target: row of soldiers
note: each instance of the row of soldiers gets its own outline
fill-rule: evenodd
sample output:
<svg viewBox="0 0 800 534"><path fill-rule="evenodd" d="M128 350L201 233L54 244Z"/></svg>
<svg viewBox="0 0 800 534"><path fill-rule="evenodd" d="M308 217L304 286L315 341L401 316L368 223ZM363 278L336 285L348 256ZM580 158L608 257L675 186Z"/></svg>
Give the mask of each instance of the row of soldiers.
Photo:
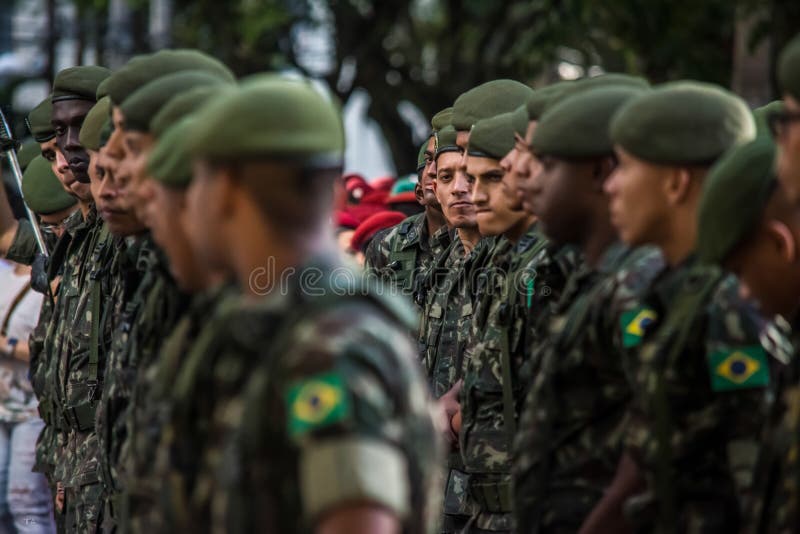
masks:
<svg viewBox="0 0 800 534"><path fill-rule="evenodd" d="M436 407L433 416L448 449L441 532L599 533L616 532L800 532L800 366L795 355L800 272L800 41L797 37L782 54L778 72L784 99L752 112L741 98L715 85L681 80L653 86L641 78L612 74L533 89L512 80L495 80L467 91L431 120L433 132L417 156L424 212L375 237L366 253L367 270L413 301L419 314L418 351Z"/></svg>
<svg viewBox="0 0 800 534"><path fill-rule="evenodd" d="M308 81L261 73L238 81L224 64L197 50L164 50L134 58L115 72L96 66L69 67L56 76L51 95L30 113L27 124L42 153L26 170L22 190L31 209L58 228L47 258L37 252L36 221L15 220L5 198L0 198L0 254L35 267L35 285L48 295L31 343L31 378L46 426L37 443L37 465L52 485L60 529L69 532L627 532L792 532L799 527L800 380L793 329L800 293L800 36L781 55L779 74L784 100L754 113L729 90L688 80L653 86L641 78L612 74L535 89L511 80L494 80L467 91L431 121L433 132L417 156L422 212L371 240L365 277L339 257L330 222L345 144L339 107Z"/></svg>

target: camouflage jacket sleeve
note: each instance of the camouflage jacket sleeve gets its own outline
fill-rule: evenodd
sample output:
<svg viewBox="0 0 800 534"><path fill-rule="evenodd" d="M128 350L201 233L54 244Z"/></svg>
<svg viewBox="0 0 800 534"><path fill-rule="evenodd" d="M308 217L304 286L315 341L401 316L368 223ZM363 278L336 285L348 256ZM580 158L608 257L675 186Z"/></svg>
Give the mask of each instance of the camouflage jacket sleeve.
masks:
<svg viewBox="0 0 800 534"><path fill-rule="evenodd" d="M357 299L348 299L319 314L312 313L281 327L286 344L273 340L277 352L268 351L254 371L240 400L229 406L241 415L241 423L225 450L219 472L226 490L219 500L215 523L223 530L238 532L273 531L288 532L305 530L324 513L351 502L370 502L394 512L406 524L405 532L422 532L441 509L431 489L440 487L434 476L442 462L429 410L429 398L405 330Z"/></svg>
<svg viewBox="0 0 800 534"><path fill-rule="evenodd" d="M370 242L365 253L365 267L367 270L379 273L385 269L389 263L389 256L391 251L393 239L397 237L397 227L394 227L380 231L376 234Z"/></svg>

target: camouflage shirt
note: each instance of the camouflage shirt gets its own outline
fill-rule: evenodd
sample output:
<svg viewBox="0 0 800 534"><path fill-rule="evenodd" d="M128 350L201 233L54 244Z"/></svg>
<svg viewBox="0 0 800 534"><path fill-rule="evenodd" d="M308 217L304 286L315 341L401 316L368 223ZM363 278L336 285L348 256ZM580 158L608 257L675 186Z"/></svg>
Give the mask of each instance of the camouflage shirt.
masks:
<svg viewBox="0 0 800 534"><path fill-rule="evenodd" d="M168 336L184 309L187 298L180 292L169 274L162 254L149 236L144 236L139 247L133 272L124 276L125 286L115 298L125 303L114 330L111 350L107 361L102 398L97 410L97 430L100 453L102 479L106 490L111 495L119 494L120 488L121 447L127 436L127 422L130 406L135 402L133 389L139 371L151 363L158 351L164 339ZM115 518L119 515L117 510L113 510Z"/></svg>
<svg viewBox="0 0 800 534"><path fill-rule="evenodd" d="M46 425L37 439L35 471L44 473L52 483L55 469L55 455L64 442L62 421L54 388L56 367L53 356L52 340L47 337L48 331L55 328L54 320L57 298L61 290L63 280L59 278L63 273L67 258L78 252L80 243L85 237L85 224L80 210L76 210L65 222L64 231L48 258L48 278L50 282L56 281L56 291L45 295L38 323L31 334L29 341L31 385L36 396L39 400L39 412ZM35 236L28 220L22 220L12 246L8 252L7 257L20 263L29 264L33 263L37 252Z"/></svg>
<svg viewBox="0 0 800 534"><path fill-rule="evenodd" d="M212 310L226 309L223 302L234 297L230 284L224 284L219 287L194 297L187 311L181 317L154 360L137 374L133 395L135 400L126 419L127 429L121 452L122 470L120 474L124 491L119 522L122 531L148 534L165 531L172 520L170 514L164 512L167 508L158 506L173 494L184 496L188 493L188 487L180 487L189 474L181 474L177 469L193 463L189 458L174 458L173 452L181 449L174 447L176 438L181 438L170 424L174 408L174 389L181 391L189 376L196 376L205 344L204 338L211 330L207 327L218 319ZM193 420L201 429L204 421ZM186 442L184 449L191 447L191 443ZM167 490L162 490L168 480ZM181 408L188 411L189 405ZM178 501L186 503L182 497Z"/></svg>
<svg viewBox="0 0 800 534"><path fill-rule="evenodd" d="M431 532L439 510L435 490L441 461L424 381L419 371L412 344L405 334L414 318L407 307L371 288L343 286L332 275L345 267L323 260L309 263L301 272L313 269L322 276L317 288L309 290L301 275L291 278L287 287L255 301L246 299L231 316L227 338L216 363L211 388L201 392L213 400L210 435L204 443L204 462L191 503L201 515L205 506L213 505L213 528L219 532L310 532L320 515L355 501L374 503L395 513L401 520L405 534Z"/></svg>
<svg viewBox="0 0 800 534"><path fill-rule="evenodd" d="M461 394L462 427L459 438L461 455L469 479L470 493L478 504L475 524L478 528L495 531L510 531L512 527L510 474L511 468L510 449L522 398L527 386L524 382L523 365L530 354L530 342L538 336L538 324L553 310L567 279L575 266L575 254L567 254L550 244L534 224L516 245L500 237L479 281L472 328L464 359L464 384Z"/></svg>
<svg viewBox="0 0 800 534"><path fill-rule="evenodd" d="M765 350L759 338L768 324L751 304L738 296L738 282L715 268L701 266L692 257L683 264L669 270L656 282L639 307L622 317L620 327L623 345L635 351L637 359L633 360L634 394L626 437L626 447L644 474L648 487L648 492L626 502L626 513L636 526L648 531L677 531L732 532L739 526L741 500L750 490L757 451L757 442L770 392L770 368L776 361Z"/></svg>
<svg viewBox="0 0 800 534"><path fill-rule="evenodd" d="M452 232L448 230L442 231L429 235L427 220L424 212L409 217L401 223L378 234L367 247L365 262L366 269L379 275L394 289L403 294L411 297L416 288L416 281L426 273L432 264L447 248L452 240Z"/></svg>
<svg viewBox="0 0 800 534"><path fill-rule="evenodd" d="M800 346L800 326L796 318L792 326L779 318L774 328L766 335L771 353L786 353L786 364L775 373L774 396L761 440L761 447L754 485L753 496L747 508L745 527L742 531L761 534L774 534L795 532L800 524L800 360L797 356L797 351ZM786 338L791 339L791 345L785 346Z"/></svg>
<svg viewBox="0 0 800 534"><path fill-rule="evenodd" d="M516 526L520 532L543 531L576 532L612 480L621 454L626 410L631 394L615 335L620 317L650 285L657 274L665 268L660 252L651 248L632 250L615 243L607 251L595 269L585 264L570 278L561 300L562 309L549 321L549 341L537 348L535 381L526 398L515 443L514 476Z"/></svg>
<svg viewBox="0 0 800 534"><path fill-rule="evenodd" d="M432 394L437 398L449 391L462 375L464 350L470 330L476 288L475 280L492 248L493 239L483 239L467 254L461 239L457 237L431 267L421 283L415 298L423 310L419 328L419 345L420 357L426 370Z"/></svg>

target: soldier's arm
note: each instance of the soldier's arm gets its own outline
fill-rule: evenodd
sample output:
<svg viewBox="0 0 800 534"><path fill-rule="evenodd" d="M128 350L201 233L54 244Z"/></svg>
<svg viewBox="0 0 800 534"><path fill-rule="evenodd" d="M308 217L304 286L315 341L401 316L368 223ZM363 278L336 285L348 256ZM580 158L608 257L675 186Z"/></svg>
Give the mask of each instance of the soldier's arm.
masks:
<svg viewBox="0 0 800 534"><path fill-rule="evenodd" d="M583 523L578 534L599 534L609 532L627 533L632 531L631 526L627 523L623 513L623 507L627 499L641 492L645 486L645 482L637 464L629 453L625 453L620 460L615 477L603 496Z"/></svg>
<svg viewBox="0 0 800 534"><path fill-rule="evenodd" d="M12 246L19 224L15 218L13 213L4 187L0 186L0 256L5 257L8 251Z"/></svg>

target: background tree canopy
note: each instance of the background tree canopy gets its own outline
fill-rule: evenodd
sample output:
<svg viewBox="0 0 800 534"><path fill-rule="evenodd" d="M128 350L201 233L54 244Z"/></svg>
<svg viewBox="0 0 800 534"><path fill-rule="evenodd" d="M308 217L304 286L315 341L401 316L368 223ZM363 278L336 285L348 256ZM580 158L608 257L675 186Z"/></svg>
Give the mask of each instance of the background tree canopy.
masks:
<svg viewBox="0 0 800 534"><path fill-rule="evenodd" d="M135 54L165 45L198 47L223 59L240 75L271 69L293 68L325 80L343 102L359 87L373 96L369 111L385 135L399 173L413 171L418 143L402 104L412 103L426 118L450 104L461 92L484 81L505 76L518 79L536 86L559 78L565 64L570 75L607 71L620 71L643 75L655 82L671 79L694 78L730 86L737 73L736 41L743 41L747 53L766 46L763 86L768 86L767 97L774 96L773 67L778 50L800 27L800 2L793 0L506 0L186 0L75 0L79 25L80 50L92 44L99 53L99 62L113 65L108 52ZM154 20L167 29L160 41L152 36ZM120 8L125 12L124 24L115 21ZM46 5L53 7L57 0L46 0Z"/></svg>

